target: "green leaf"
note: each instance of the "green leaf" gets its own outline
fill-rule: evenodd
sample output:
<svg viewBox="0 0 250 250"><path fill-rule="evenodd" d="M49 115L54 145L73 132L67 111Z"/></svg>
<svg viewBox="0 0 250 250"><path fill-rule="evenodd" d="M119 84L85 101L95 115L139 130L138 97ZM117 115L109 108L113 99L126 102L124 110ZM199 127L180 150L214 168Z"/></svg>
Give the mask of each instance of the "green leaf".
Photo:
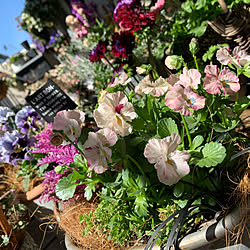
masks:
<svg viewBox="0 0 250 250"><path fill-rule="evenodd" d="M207 143L202 150L203 158L198 161L197 164L198 166L203 167L208 167L215 166L222 162L226 156L226 150L224 146L217 142L209 142L211 143Z"/></svg>
<svg viewBox="0 0 250 250"><path fill-rule="evenodd" d="M143 130L145 128L144 124L144 120L143 119L139 117L140 118L137 118L132 121L133 130Z"/></svg>
<svg viewBox="0 0 250 250"><path fill-rule="evenodd" d="M234 110L238 115L242 113L250 104L250 95L246 96L244 96L240 99L239 99L237 104L235 104L233 108L234 108Z"/></svg>
<svg viewBox="0 0 250 250"><path fill-rule="evenodd" d="M136 212L138 216L142 217L147 215L148 211L147 209L148 205L146 199L146 197L142 194L140 195L138 195L135 200L135 212Z"/></svg>
<svg viewBox="0 0 250 250"><path fill-rule="evenodd" d="M62 169L62 166L58 165L54 170L56 173L60 173Z"/></svg>
<svg viewBox="0 0 250 250"><path fill-rule="evenodd" d="M39 166L39 175L42 176L44 175L49 165L48 162L47 164L43 164Z"/></svg>
<svg viewBox="0 0 250 250"><path fill-rule="evenodd" d="M26 176L23 176L22 182L25 192L29 191L28 190L28 188L30 181L30 176L28 175L24 175Z"/></svg>
<svg viewBox="0 0 250 250"><path fill-rule="evenodd" d="M219 123L213 124L213 127L216 132L226 132L231 130L235 128L239 122L239 120L231 120L228 126L226 127L222 124Z"/></svg>
<svg viewBox="0 0 250 250"><path fill-rule="evenodd" d="M178 182L175 186L173 192L174 196L177 198L179 198L183 195L184 191L184 184L182 182Z"/></svg>
<svg viewBox="0 0 250 250"><path fill-rule="evenodd" d="M172 133L176 133L179 134L178 128L175 122L172 118L164 118L159 121L157 125L157 131L158 135L162 138L164 138L171 135Z"/></svg>
<svg viewBox="0 0 250 250"><path fill-rule="evenodd" d="M192 144L190 148L192 149L190 150L193 150L200 146L204 140L204 138L200 135L198 135L193 139Z"/></svg>
<svg viewBox="0 0 250 250"><path fill-rule="evenodd" d="M205 21L203 21L200 25L192 29L191 29L189 33L190 33L196 36L196 37L200 37L201 36L205 33L208 23Z"/></svg>
<svg viewBox="0 0 250 250"><path fill-rule="evenodd" d="M202 56L202 59L205 63L207 60L211 60L215 52L219 49L220 49L220 46L216 45L211 45L213 46L210 46L207 52Z"/></svg>
<svg viewBox="0 0 250 250"><path fill-rule="evenodd" d="M197 127L197 126L201 119L201 114L198 114L197 117L187 116L184 117L184 118L186 121L187 125L190 130L196 127Z"/></svg>
<svg viewBox="0 0 250 250"><path fill-rule="evenodd" d="M96 184L97 183L93 182L88 184L87 185L84 190L85 191L84 196L88 201L92 198L93 192L95 192L95 188Z"/></svg>
<svg viewBox="0 0 250 250"><path fill-rule="evenodd" d="M56 187L56 194L58 197L59 198L63 200L67 200L73 197L74 194L76 189L77 185L80 185L74 182L76 181L72 181L73 177L73 174L69 174L68 176L64 177L57 182Z"/></svg>

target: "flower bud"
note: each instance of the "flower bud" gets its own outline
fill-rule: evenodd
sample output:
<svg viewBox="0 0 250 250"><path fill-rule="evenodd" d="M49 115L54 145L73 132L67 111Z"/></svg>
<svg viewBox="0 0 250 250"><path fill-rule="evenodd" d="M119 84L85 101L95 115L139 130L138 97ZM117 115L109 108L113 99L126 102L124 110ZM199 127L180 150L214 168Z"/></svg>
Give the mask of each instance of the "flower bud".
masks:
<svg viewBox="0 0 250 250"><path fill-rule="evenodd" d="M50 141L51 145L58 146L62 144L64 140L64 137L59 133L55 133L51 135L50 136Z"/></svg>
<svg viewBox="0 0 250 250"><path fill-rule="evenodd" d="M167 67L172 70L174 69L177 70L182 66L182 60L181 60L182 58L178 56L174 55L170 56L167 56L165 60L165 63L166 67Z"/></svg>
<svg viewBox="0 0 250 250"><path fill-rule="evenodd" d="M192 54L193 55L194 55L198 52L199 48L197 39L196 38L192 38L192 39L189 45L189 49Z"/></svg>

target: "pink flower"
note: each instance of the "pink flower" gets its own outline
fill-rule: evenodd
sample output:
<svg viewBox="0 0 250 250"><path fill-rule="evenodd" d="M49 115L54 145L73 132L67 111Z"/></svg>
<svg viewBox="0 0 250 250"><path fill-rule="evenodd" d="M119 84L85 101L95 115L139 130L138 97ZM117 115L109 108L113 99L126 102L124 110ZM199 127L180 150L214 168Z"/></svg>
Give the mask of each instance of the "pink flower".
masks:
<svg viewBox="0 0 250 250"><path fill-rule="evenodd" d="M100 130L96 133L92 132L89 132L89 135L87 140L83 146L85 154L85 158L86 158L88 162L89 168L93 170L97 173L102 173L106 171L109 167L108 168L107 159L111 164L112 162L112 158L111 160L112 153L111 149L107 147L115 145L117 141L117 136L115 132L108 128L105 128Z"/></svg>
<svg viewBox="0 0 250 250"><path fill-rule="evenodd" d="M242 50L241 50L240 46L235 47L232 53L230 49L228 46L222 48L217 51L216 56L217 59L221 64L226 65L229 63L235 64L234 65L238 68L239 68L245 65L250 59L250 55L248 55L246 51Z"/></svg>
<svg viewBox="0 0 250 250"><path fill-rule="evenodd" d="M179 76L175 74L171 74L168 79L168 83L173 86L175 85L175 82L176 84L179 80Z"/></svg>
<svg viewBox="0 0 250 250"><path fill-rule="evenodd" d="M121 92L119 91L115 93L110 93L105 96L99 106L94 112L94 117L98 127L103 128L109 128L122 136L126 136L132 132L132 126L127 122L131 122L137 116L134 110L133 104L129 103L127 97Z"/></svg>
<svg viewBox="0 0 250 250"><path fill-rule="evenodd" d="M157 0L157 1L153 7L151 7L150 11L153 12L154 11L158 12L162 9L163 9L165 4L165 0Z"/></svg>
<svg viewBox="0 0 250 250"><path fill-rule="evenodd" d="M144 151L144 155L148 160L151 164L155 164L155 169L156 169L159 181L167 185L172 185L176 183L183 177L189 173L190 171L187 161L189 160L189 156L188 152L175 150L181 142L180 136L175 133L170 134L172 135L162 139L151 139L147 144Z"/></svg>
<svg viewBox="0 0 250 250"><path fill-rule="evenodd" d="M231 91L236 92L240 90L240 86L238 77L233 73L230 71L228 67L224 67L222 71L220 72L216 65L207 65L205 68L206 77L203 80L203 86L206 91L211 94L219 94L221 93L220 89L222 90L224 95L231 92Z"/></svg>
<svg viewBox="0 0 250 250"><path fill-rule="evenodd" d="M125 72L121 72L119 76L115 78L114 82L109 84L108 87L113 87L117 85L127 85L127 84L130 80L128 76Z"/></svg>
<svg viewBox="0 0 250 250"><path fill-rule="evenodd" d="M158 97L164 95L168 90L171 86L165 79L161 77L156 80L155 82L152 82L150 79L148 74L144 79L143 78L135 88L135 92L138 94L143 94L141 93L150 94Z"/></svg>
<svg viewBox="0 0 250 250"><path fill-rule="evenodd" d="M188 72L186 68L183 69L183 74L180 75L180 77L179 84L180 84L185 87L190 86L194 89L198 89L198 84L199 86L200 82L201 75L198 70L194 69L190 69Z"/></svg>
<svg viewBox="0 0 250 250"><path fill-rule="evenodd" d="M166 95L165 100L165 105L177 112L178 112L185 116L189 116L193 114L192 113L189 109L190 108L194 110L196 110L204 108L205 104L205 99L203 96L199 96L198 94L194 92L190 86L184 88L180 85L176 85L170 89Z"/></svg>
<svg viewBox="0 0 250 250"><path fill-rule="evenodd" d="M84 122L85 118L85 113L81 111L77 110L68 110L70 111L62 110L64 111L59 111L54 119L53 125L53 129L56 130L63 130L64 133L73 141L78 137L80 136L81 132L81 124Z"/></svg>

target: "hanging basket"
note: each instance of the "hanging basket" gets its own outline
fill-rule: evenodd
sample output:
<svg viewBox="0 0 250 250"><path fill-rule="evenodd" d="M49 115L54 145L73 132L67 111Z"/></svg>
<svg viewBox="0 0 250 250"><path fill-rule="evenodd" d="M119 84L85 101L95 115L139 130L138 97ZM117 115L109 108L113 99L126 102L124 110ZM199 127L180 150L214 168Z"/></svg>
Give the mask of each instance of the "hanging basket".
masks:
<svg viewBox="0 0 250 250"><path fill-rule="evenodd" d="M68 250L85 249L85 248L92 249L110 249L114 248L114 244L109 240L106 239L103 234L101 234L98 230L92 229L83 237L83 232L87 224L83 221L81 224L78 217L84 214L89 215L91 210L94 211L97 207L96 203L93 199L89 201L82 199L77 200L73 200L63 204L56 202L54 204L54 214L58 223L60 228L65 232L65 243Z"/></svg>
<svg viewBox="0 0 250 250"><path fill-rule="evenodd" d="M250 13L250 6L246 4L241 3L231 9L228 9L226 4L224 0L218 0L219 3L223 11L217 18L211 21L207 21L210 27L217 33L228 41L232 41L239 45L243 50L249 51L250 47L250 35L249 31L250 25L249 17Z"/></svg>

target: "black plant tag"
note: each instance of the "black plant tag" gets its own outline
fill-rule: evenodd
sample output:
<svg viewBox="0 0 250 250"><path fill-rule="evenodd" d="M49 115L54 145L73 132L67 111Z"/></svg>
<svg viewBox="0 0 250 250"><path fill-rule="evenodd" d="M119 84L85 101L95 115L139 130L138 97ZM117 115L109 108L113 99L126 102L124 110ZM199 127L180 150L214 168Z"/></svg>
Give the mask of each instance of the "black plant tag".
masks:
<svg viewBox="0 0 250 250"><path fill-rule="evenodd" d="M71 110L76 108L77 106L75 103L62 89L52 81L48 79L48 82L33 94L25 98L28 103L48 122L53 122L54 118L59 111L64 110Z"/></svg>

